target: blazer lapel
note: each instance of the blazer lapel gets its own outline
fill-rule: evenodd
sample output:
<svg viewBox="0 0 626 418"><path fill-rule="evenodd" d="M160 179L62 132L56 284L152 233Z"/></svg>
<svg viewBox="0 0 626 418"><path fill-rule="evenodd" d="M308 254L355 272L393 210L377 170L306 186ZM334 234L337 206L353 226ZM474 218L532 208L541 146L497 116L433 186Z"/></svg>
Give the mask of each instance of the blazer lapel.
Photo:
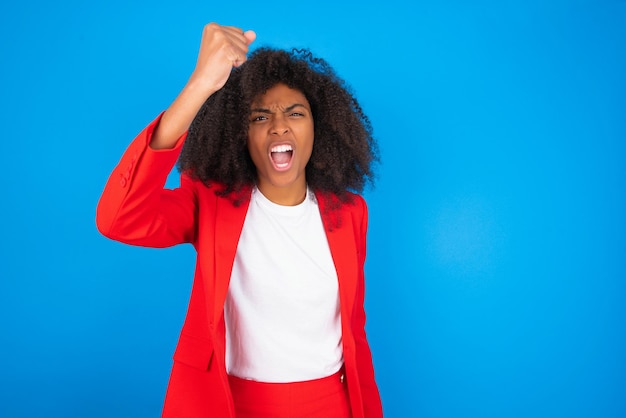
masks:
<svg viewBox="0 0 626 418"><path fill-rule="evenodd" d="M350 211L344 210L342 207L328 211L327 209L329 205L335 206L337 202L330 202L331 199L336 199L336 197L320 193L316 195L319 206L331 253L338 277L343 322L350 319L354 304L358 274L358 263L357 250L354 232L352 228L353 224ZM342 215L340 226L337 226L335 220L338 215ZM340 213L333 213L336 211Z"/></svg>
<svg viewBox="0 0 626 418"><path fill-rule="evenodd" d="M250 198L238 206L234 206L232 202L226 198L218 198L216 210L215 241L215 270L214 307L213 318L217 322L222 314L238 244L249 205Z"/></svg>

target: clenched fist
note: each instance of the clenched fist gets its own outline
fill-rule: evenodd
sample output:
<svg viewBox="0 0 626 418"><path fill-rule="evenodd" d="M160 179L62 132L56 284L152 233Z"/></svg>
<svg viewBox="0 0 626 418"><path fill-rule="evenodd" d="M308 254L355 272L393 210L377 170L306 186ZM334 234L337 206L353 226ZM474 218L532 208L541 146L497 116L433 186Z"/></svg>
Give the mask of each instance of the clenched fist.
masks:
<svg viewBox="0 0 626 418"><path fill-rule="evenodd" d="M206 88L211 93L223 87L229 76L233 66L238 66L245 62L249 46L256 38L256 33L250 30L245 32L238 28L230 26L221 26L215 23L210 23L204 27L196 68L192 73L191 80L196 83L197 88Z"/></svg>
<svg viewBox="0 0 626 418"><path fill-rule="evenodd" d="M256 37L256 33L250 30L246 31L232 26L221 26L215 23L209 23L204 28L196 66L183 90L165 112L153 135L150 145L153 149L173 148L177 140L189 127L193 119L204 102L214 93L225 85L230 75L232 68L243 64L246 60L249 47Z"/></svg>

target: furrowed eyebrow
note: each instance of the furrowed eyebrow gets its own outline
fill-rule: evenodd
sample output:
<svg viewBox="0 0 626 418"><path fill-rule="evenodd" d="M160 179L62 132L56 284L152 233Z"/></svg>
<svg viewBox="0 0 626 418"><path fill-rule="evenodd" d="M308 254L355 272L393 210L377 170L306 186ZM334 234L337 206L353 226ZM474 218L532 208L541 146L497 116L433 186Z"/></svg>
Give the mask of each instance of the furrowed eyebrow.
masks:
<svg viewBox="0 0 626 418"><path fill-rule="evenodd" d="M290 106L285 109L285 112L289 112L293 110L294 108L298 107L302 107L306 109L306 106L304 104L296 103Z"/></svg>
<svg viewBox="0 0 626 418"><path fill-rule="evenodd" d="M261 108L253 108L252 107L251 112L258 113L266 113L270 114L272 113L269 109Z"/></svg>
<svg viewBox="0 0 626 418"><path fill-rule="evenodd" d="M292 111L294 108L299 107L308 108L303 104L299 103L295 103L285 108L284 112L286 113ZM253 108L252 107L251 112L258 113L263 113L270 114L274 113L269 109L265 108Z"/></svg>

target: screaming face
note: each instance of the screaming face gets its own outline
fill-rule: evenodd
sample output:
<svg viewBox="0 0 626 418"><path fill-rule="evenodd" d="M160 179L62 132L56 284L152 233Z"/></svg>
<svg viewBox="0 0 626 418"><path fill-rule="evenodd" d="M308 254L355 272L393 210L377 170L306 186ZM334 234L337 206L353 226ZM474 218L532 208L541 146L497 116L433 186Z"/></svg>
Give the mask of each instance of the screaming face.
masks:
<svg viewBox="0 0 626 418"><path fill-rule="evenodd" d="M255 99L252 104L248 132L248 149L257 171L257 186L266 197L275 203L285 205L295 205L302 202L306 194L306 186L305 169L311 155L314 141L314 122L309 103L304 94L283 84L277 84Z"/></svg>

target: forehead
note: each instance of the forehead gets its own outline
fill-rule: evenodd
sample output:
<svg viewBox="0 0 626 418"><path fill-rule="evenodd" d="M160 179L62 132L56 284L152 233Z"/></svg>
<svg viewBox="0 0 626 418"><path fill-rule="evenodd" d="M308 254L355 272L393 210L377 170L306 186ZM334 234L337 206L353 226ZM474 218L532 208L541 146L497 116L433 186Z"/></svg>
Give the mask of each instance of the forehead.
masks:
<svg viewBox="0 0 626 418"><path fill-rule="evenodd" d="M279 83L269 89L264 93L255 98L252 103L253 107L264 107L268 108L289 106L297 103L309 106L309 103L304 94L299 90L291 88L284 84Z"/></svg>

